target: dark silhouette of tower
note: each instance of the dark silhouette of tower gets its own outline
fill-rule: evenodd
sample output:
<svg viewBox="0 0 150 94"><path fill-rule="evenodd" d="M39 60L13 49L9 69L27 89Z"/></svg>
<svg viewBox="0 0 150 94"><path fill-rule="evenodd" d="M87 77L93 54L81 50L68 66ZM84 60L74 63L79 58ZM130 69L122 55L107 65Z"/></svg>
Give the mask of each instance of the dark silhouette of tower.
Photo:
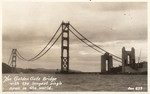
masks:
<svg viewBox="0 0 150 94"><path fill-rule="evenodd" d="M62 22L62 34L61 47L61 72L64 73L68 73L69 71L69 22L67 23Z"/></svg>
<svg viewBox="0 0 150 94"><path fill-rule="evenodd" d="M16 53L17 49L12 49L12 58L10 66L11 66L11 71L12 73L16 72L16 58L17 60L16 55L17 57Z"/></svg>

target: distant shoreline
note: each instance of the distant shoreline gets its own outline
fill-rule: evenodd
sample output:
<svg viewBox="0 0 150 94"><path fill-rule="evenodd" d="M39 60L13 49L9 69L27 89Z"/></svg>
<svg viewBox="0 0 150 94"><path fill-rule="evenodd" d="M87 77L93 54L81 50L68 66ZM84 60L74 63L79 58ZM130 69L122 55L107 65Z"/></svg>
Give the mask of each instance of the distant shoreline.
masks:
<svg viewBox="0 0 150 94"><path fill-rule="evenodd" d="M4 74L69 74L67 75L72 74L92 74L105 75L147 75L147 73L107 73L93 72L75 72L65 73L58 72L54 73L1 73Z"/></svg>

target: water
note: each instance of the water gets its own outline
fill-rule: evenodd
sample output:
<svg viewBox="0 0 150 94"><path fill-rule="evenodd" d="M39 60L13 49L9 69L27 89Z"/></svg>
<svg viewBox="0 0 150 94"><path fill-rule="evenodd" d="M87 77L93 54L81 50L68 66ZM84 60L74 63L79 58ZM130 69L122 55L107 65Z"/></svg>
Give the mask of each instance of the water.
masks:
<svg viewBox="0 0 150 94"><path fill-rule="evenodd" d="M107 91L105 92L110 91L147 91L147 75L107 75L91 74L3 74L3 90L4 92L7 91L47 91L45 92L50 91L100 91L98 92ZM62 84L62 85L56 87L55 85L53 88L53 90L46 90L32 89L28 87L32 86L30 85L25 86L28 88L26 90L9 90L10 86L11 88L10 82L14 82L13 81L9 81L4 83L5 78L4 77L8 76L9 75L10 75L10 78L14 78L16 76L29 78L35 76L33 77L38 77L39 75L39 78L48 77L52 77L57 78L57 81L60 82L61 80ZM134 88L134 90L127 90L130 88ZM24 87L20 84L19 84L19 87ZM31 83L34 81L28 81L27 82ZM37 82L44 82L41 80ZM21 83L24 81L19 81L19 83ZM139 89L140 90L135 90L135 89Z"/></svg>

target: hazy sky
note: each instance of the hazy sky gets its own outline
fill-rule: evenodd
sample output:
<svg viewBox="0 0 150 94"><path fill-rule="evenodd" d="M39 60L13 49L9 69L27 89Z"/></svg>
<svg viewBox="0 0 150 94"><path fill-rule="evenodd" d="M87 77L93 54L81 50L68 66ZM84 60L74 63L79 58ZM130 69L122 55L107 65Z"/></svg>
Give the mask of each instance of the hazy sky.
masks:
<svg viewBox="0 0 150 94"><path fill-rule="evenodd" d="M63 21L67 22L68 21L82 34L87 38L101 47L110 52L120 57L121 57L121 50L123 46L129 51L133 46L135 48L136 62L139 55L141 48L141 61L147 61L147 3L126 3L109 2L105 3L99 2L94 3L84 2L83 3L79 2L74 3L74 2L70 3L66 2L67 3L43 2L7 2L3 3L2 12L2 51L3 49L2 56L3 56L2 61L7 62L9 58L11 52L13 48L17 48L24 57L28 59L34 56L43 49L48 42L51 38L61 23ZM73 69L83 71L100 71L100 58L101 54L98 53L94 50L86 46L81 42L77 39L70 33L70 69ZM60 38L56 45L45 55L41 58L35 61L31 62L22 61L18 59L17 62L17 67L28 68L39 68L56 69L60 69L61 62L60 61L61 49ZM119 63L114 61L114 66L122 65Z"/></svg>

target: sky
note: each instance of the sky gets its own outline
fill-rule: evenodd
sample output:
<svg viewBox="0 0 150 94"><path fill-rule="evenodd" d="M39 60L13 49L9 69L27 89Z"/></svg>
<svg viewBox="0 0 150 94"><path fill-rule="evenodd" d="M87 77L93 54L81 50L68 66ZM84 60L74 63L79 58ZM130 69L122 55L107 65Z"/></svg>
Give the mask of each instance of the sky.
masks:
<svg viewBox="0 0 150 94"><path fill-rule="evenodd" d="M114 54L120 57L122 56L122 47L124 47L129 51L131 50L131 46L135 48L136 62L138 62L138 58L140 55L140 49L141 53L140 61L147 61L147 3L141 2L94 2L34 2L3 2L2 7L2 61L7 63L13 48L16 48L25 58L29 59L33 57L41 51L49 41L56 31L60 25L62 21L67 22L69 21L81 34L91 41L109 52ZM100 68L101 54L92 49L88 47L80 41L74 36L70 32L70 60L69 64L70 69L82 71L87 72L99 72ZM24 61L17 59L17 67L24 68L37 68L56 69L60 69L61 64L60 60L61 54L61 39L59 39L57 43L45 55L39 59L35 61L30 62L28 61ZM113 66L118 66L122 64L113 60Z"/></svg>

